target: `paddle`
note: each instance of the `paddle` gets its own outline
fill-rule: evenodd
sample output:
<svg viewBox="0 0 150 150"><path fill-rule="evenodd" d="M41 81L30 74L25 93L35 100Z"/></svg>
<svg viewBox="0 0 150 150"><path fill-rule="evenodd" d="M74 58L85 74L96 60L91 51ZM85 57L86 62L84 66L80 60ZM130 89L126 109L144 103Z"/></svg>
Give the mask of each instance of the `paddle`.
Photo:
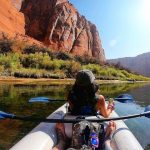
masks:
<svg viewBox="0 0 150 150"><path fill-rule="evenodd" d="M36 98L31 98L29 101L30 103L39 102L47 103L52 102L62 102L67 100L55 99L54 99L46 97L34 97Z"/></svg>
<svg viewBox="0 0 150 150"><path fill-rule="evenodd" d="M46 97L34 97L36 98L32 98L28 101L31 103L40 102L44 103L55 102L62 102L67 100L55 99L54 99ZM117 97L113 99L122 103L127 103L131 102L132 103L134 99L131 95L127 94L122 94Z"/></svg>
<svg viewBox="0 0 150 150"><path fill-rule="evenodd" d="M120 102L123 103L131 103L135 100L134 99L130 94L122 94L117 97L113 99L115 99L115 100Z"/></svg>
<svg viewBox="0 0 150 150"><path fill-rule="evenodd" d="M98 119L100 118L94 119L87 119L89 118L85 119L87 118L83 119L53 119L37 118L29 117L21 116L17 116L13 114L8 113L1 111L0 112L0 119L7 119L5 118L14 119L28 121L37 122L41 122L56 123L56 122L61 123L76 123L81 121L85 121L85 120L93 122L104 122L114 120L121 120L133 118L145 116L145 117L150 118L150 105L146 107L144 112L139 114L135 114L126 116L119 117L107 118Z"/></svg>

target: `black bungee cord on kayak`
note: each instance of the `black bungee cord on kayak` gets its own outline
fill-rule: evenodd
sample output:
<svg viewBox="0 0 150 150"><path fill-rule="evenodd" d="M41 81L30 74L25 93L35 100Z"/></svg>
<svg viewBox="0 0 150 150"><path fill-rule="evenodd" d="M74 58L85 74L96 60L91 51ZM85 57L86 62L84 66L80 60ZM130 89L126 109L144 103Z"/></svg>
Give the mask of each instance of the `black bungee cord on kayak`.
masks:
<svg viewBox="0 0 150 150"><path fill-rule="evenodd" d="M54 123L58 122L63 123L75 123L86 120L88 121L95 122L105 122L113 120L121 120L133 118L145 116L145 117L150 118L150 105L146 107L145 106L145 111L143 113L130 115L118 117L108 118L101 118L100 119L98 114L97 116L98 118L96 119L86 119L86 117L84 118L68 119L51 119L41 118L37 118L30 116L31 117L25 116L17 116L14 114L9 113L1 111L0 112L0 119L7 119L5 118L20 120L36 122L45 122ZM126 96L124 100L123 97L122 97L119 102L124 103L128 103L130 99L127 101L126 102L127 98ZM34 102L32 103L39 102L39 99L37 102L34 98ZM118 98L113 98L116 100L118 100ZM51 102L51 101L52 100L48 101ZM58 101L60 100L55 100ZM42 103L44 102L43 100ZM54 99L53 101L55 101ZM61 99L60 101L62 101ZM132 101L133 103L133 100Z"/></svg>

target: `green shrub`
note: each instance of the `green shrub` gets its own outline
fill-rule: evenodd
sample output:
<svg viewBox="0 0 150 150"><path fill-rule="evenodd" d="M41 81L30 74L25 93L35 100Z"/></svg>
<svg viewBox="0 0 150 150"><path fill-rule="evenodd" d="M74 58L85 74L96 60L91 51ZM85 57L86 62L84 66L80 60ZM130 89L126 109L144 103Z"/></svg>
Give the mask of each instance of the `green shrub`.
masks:
<svg viewBox="0 0 150 150"><path fill-rule="evenodd" d="M51 78L58 79L62 79L66 77L64 73L60 71L50 72L45 70L39 69L41 70L37 69L19 69L21 70L17 70L14 72L14 76L16 77L25 78Z"/></svg>
<svg viewBox="0 0 150 150"><path fill-rule="evenodd" d="M3 75L5 71L3 64L2 67L0 64L0 76L4 76Z"/></svg>
<svg viewBox="0 0 150 150"><path fill-rule="evenodd" d="M79 62L71 61L64 61L61 66L60 69L65 71L65 72L68 78L69 77L70 78L71 77L75 77L75 75L80 69L81 71L81 64Z"/></svg>
<svg viewBox="0 0 150 150"><path fill-rule="evenodd" d="M9 68L14 69L16 69L21 68L20 59L19 58L19 54L15 53L10 53L6 55L4 54L5 55L1 54L0 55L0 65L4 67L4 69L11 69Z"/></svg>
<svg viewBox="0 0 150 150"><path fill-rule="evenodd" d="M75 58L75 61L77 61L84 65L89 64L100 64L100 61L97 59L93 57L91 57L84 55L86 56L77 56L73 57Z"/></svg>
<svg viewBox="0 0 150 150"><path fill-rule="evenodd" d="M121 70L121 73L125 75L127 78L130 77L130 73L125 70Z"/></svg>
<svg viewBox="0 0 150 150"><path fill-rule="evenodd" d="M70 54L66 52L60 52L62 51L54 53L54 56L53 57L57 58L55 59L68 60L73 60L73 58Z"/></svg>
<svg viewBox="0 0 150 150"><path fill-rule="evenodd" d="M88 69L92 71L93 73L98 75L99 74L100 74L101 69L102 69L100 65L94 64L90 64L86 65L83 65L82 68L84 69Z"/></svg>
<svg viewBox="0 0 150 150"><path fill-rule="evenodd" d="M44 61L50 61L50 58L48 54L46 52L45 54L41 53L34 53L36 54L31 54L27 55L27 54L22 55L21 59L20 57L21 64L22 62L23 67L28 68L38 68L36 69L42 68L42 65Z"/></svg>
<svg viewBox="0 0 150 150"><path fill-rule="evenodd" d="M0 40L0 53L5 54L12 51L12 49L13 41L8 39L3 39L5 40Z"/></svg>
<svg viewBox="0 0 150 150"><path fill-rule="evenodd" d="M47 48L42 47L35 45L30 45L26 46L23 50L24 55L25 54L29 54L42 53L49 53L50 50Z"/></svg>

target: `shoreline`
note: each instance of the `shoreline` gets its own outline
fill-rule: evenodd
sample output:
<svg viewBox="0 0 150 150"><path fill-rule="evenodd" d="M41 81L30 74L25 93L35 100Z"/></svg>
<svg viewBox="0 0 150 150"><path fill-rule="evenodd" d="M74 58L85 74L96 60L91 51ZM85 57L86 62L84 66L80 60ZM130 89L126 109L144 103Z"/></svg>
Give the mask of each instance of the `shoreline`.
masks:
<svg viewBox="0 0 150 150"><path fill-rule="evenodd" d="M21 84L34 84L39 83L56 85L67 84L73 84L75 80L75 79L68 78L64 79L54 79L40 78L36 79L30 78L23 78L7 77L0 77L0 83ZM141 83L139 82L143 83L145 82L146 83L150 83L150 81L130 81L114 80L97 80L95 81L99 84L107 84L116 83L114 84L121 83Z"/></svg>

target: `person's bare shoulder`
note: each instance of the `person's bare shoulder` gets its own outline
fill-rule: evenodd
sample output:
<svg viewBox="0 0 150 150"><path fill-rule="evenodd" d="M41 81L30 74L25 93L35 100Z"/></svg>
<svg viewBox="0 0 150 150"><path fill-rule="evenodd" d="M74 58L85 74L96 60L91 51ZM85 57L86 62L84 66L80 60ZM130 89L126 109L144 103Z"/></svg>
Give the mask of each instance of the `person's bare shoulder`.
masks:
<svg viewBox="0 0 150 150"><path fill-rule="evenodd" d="M99 99L103 99L104 101L104 96L103 95L99 95Z"/></svg>

